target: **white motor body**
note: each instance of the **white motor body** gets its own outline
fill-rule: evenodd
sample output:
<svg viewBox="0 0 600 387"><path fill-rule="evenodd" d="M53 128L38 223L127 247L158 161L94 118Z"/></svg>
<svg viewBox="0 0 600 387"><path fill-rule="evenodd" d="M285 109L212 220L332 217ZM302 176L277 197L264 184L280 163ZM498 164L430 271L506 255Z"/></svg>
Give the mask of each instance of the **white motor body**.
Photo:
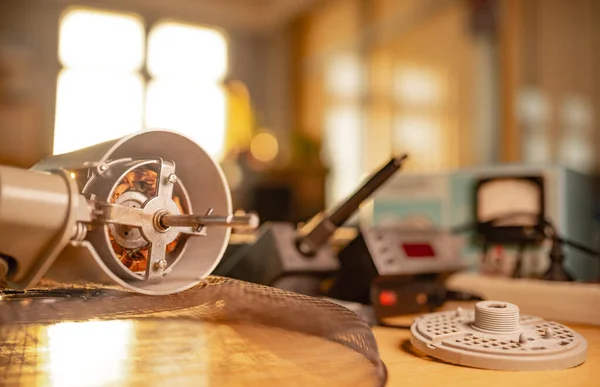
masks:
<svg viewBox="0 0 600 387"><path fill-rule="evenodd" d="M172 294L192 287L212 272L222 257L228 242L232 225L257 227L257 217L233 216L229 188L219 165L195 142L177 133L163 130L149 130L73 152L50 157L40 161L30 171L0 166L0 253L8 267L7 282L12 288L23 289L36 285L42 275L62 283L84 282L115 285L144 294Z"/></svg>

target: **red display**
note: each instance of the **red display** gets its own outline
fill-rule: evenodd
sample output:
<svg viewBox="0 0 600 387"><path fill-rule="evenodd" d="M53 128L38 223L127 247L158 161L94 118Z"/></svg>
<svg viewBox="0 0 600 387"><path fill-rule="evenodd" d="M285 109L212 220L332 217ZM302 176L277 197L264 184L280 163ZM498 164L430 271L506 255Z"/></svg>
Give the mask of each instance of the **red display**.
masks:
<svg viewBox="0 0 600 387"><path fill-rule="evenodd" d="M397 303L397 297L396 294L392 291L388 291L384 290L380 292L379 297L379 301L382 306L391 306Z"/></svg>
<svg viewBox="0 0 600 387"><path fill-rule="evenodd" d="M401 246L405 253L408 258L435 258L435 253L432 246L427 243L403 243Z"/></svg>

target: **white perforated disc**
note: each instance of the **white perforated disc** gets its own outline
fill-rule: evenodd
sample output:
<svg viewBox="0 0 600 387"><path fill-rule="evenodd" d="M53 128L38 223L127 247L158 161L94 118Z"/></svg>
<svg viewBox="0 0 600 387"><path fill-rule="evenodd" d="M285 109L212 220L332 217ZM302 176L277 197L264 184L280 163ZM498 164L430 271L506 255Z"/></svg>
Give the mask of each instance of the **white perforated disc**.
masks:
<svg viewBox="0 0 600 387"><path fill-rule="evenodd" d="M411 342L417 349L431 356L451 363L485 369L504 370L555 370L573 367L585 362L587 354L587 342L580 334L563 325L536 317L519 314L517 305L496 301L478 302L474 310L466 310L458 309L454 311L434 313L418 317L411 327Z"/></svg>

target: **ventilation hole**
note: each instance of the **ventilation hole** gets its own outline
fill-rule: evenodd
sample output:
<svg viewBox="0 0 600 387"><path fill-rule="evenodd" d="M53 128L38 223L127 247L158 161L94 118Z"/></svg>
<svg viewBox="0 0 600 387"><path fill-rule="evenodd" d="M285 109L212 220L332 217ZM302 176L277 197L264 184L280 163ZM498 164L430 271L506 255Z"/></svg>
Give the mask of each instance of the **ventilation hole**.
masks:
<svg viewBox="0 0 600 387"><path fill-rule="evenodd" d="M465 343L465 345L469 346L473 345L470 343Z"/></svg>
<svg viewBox="0 0 600 387"><path fill-rule="evenodd" d="M534 347L530 349L534 350L544 350L547 348L543 347Z"/></svg>
<svg viewBox="0 0 600 387"><path fill-rule="evenodd" d="M511 348L507 347L502 347L503 350L508 350Z"/></svg>
<svg viewBox="0 0 600 387"><path fill-rule="evenodd" d="M566 335L570 338L573 338L574 336L574 335L570 333Z"/></svg>
<svg viewBox="0 0 600 387"><path fill-rule="evenodd" d="M511 348L519 348L519 346L517 345L512 345Z"/></svg>
<svg viewBox="0 0 600 387"><path fill-rule="evenodd" d="M505 304L492 304L488 306L491 308L499 309L503 309L507 307L507 305Z"/></svg>
<svg viewBox="0 0 600 387"><path fill-rule="evenodd" d="M564 346L569 344L569 341L561 341L559 344L559 345Z"/></svg>
<svg viewBox="0 0 600 387"><path fill-rule="evenodd" d="M501 341L500 344L505 345L509 343L505 341Z"/></svg>
<svg viewBox="0 0 600 387"><path fill-rule="evenodd" d="M458 342L462 342L462 340L460 339L458 339L454 341Z"/></svg>
<svg viewBox="0 0 600 387"><path fill-rule="evenodd" d="M491 344L495 347L498 347L500 345L496 343Z"/></svg>
<svg viewBox="0 0 600 387"><path fill-rule="evenodd" d="M529 341L533 341L536 339L529 337L528 339Z"/></svg>

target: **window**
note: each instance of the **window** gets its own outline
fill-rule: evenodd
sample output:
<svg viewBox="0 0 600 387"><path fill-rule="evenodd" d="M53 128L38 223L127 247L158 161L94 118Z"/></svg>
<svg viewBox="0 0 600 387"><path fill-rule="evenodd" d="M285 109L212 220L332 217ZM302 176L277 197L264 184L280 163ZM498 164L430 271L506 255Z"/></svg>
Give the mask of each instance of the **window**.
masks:
<svg viewBox="0 0 600 387"><path fill-rule="evenodd" d="M533 87L527 87L520 90L516 107L518 120L522 134L522 158L525 163L539 164L548 163L552 159L549 128L549 122L551 117L550 102L546 94L537 88Z"/></svg>
<svg viewBox="0 0 600 387"><path fill-rule="evenodd" d="M144 56L144 28L140 19L134 16L83 10L73 10L65 15L61 22L59 42L59 61L64 66L58 77L54 145L54 153L63 153L112 139L142 129L142 117L144 85L142 76L140 72Z"/></svg>
<svg viewBox="0 0 600 387"><path fill-rule="evenodd" d="M443 146L449 121L447 115L444 84L441 75L426 67L407 64L399 64L396 68L393 84L393 95L395 107L395 115L393 120L392 137L393 150L395 154L406 153L416 156L410 158L407 167L415 171L428 171L439 170L448 164L444 157L446 150Z"/></svg>
<svg viewBox="0 0 600 387"><path fill-rule="evenodd" d="M568 94L562 100L559 122L560 134L558 146L558 160L564 165L583 173L593 173L594 169L594 126L593 108L588 99L581 95L575 94Z"/></svg>
<svg viewBox="0 0 600 387"><path fill-rule="evenodd" d="M326 187L326 204L330 206L342 200L351 194L357 187L361 179L363 146L362 138L363 114L359 102L362 85L362 76L359 58L352 53L340 53L331 57L325 70L325 84L328 102L325 110L324 137L324 158L330 170Z"/></svg>
<svg viewBox="0 0 600 387"><path fill-rule="evenodd" d="M225 37L217 30L169 21L161 21L153 25L146 41L146 28L141 18L135 15L74 8L64 14L60 25L59 48L59 60L63 67L58 77L54 148L54 154L67 152L126 135L147 128L163 128L177 131L192 138L214 157L219 158L223 151L226 123L226 95L220 84L228 70L228 45Z"/></svg>

